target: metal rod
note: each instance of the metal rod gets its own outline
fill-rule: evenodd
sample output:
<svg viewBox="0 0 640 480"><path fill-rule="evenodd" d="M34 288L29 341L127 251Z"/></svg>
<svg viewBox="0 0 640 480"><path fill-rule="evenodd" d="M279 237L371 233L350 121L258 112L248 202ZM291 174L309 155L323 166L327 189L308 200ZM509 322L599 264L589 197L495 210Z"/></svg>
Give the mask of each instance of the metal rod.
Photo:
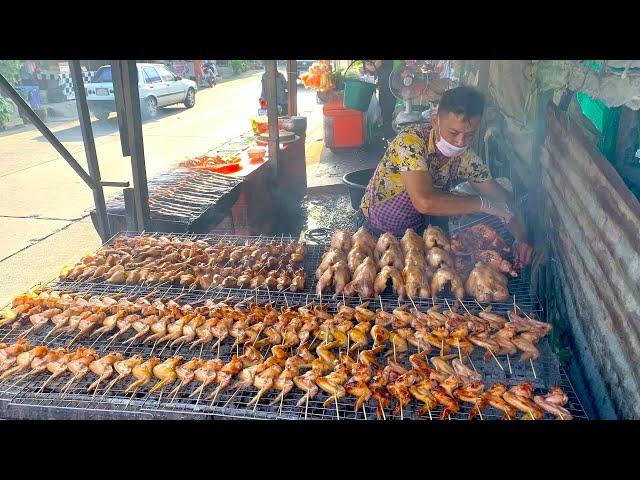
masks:
<svg viewBox="0 0 640 480"><path fill-rule="evenodd" d="M89 111L86 96L81 68L79 60L70 60L70 67L80 125L83 139L85 154L88 165L89 173L94 185L92 189L96 211L98 232L103 242L107 241L110 237L110 228L102 186L99 166Z"/></svg>
<svg viewBox="0 0 640 480"><path fill-rule="evenodd" d="M95 185L93 180L85 171L72 155L62 144L55 135L44 123L8 82L2 74L0 74L0 90L4 90L7 95L19 108L56 150L73 169L87 185L89 188L94 189Z"/></svg>

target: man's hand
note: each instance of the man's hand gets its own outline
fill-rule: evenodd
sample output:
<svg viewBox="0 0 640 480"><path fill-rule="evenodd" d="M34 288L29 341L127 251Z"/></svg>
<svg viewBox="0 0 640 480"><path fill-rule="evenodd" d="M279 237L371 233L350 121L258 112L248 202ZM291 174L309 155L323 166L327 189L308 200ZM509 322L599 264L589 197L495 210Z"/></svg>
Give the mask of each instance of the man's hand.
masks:
<svg viewBox="0 0 640 480"><path fill-rule="evenodd" d="M480 211L487 214L499 217L504 222L508 224L514 216L512 211L506 202L503 202L494 200L490 200L486 197L480 196L481 202L481 207Z"/></svg>
<svg viewBox="0 0 640 480"><path fill-rule="evenodd" d="M514 267L516 270L520 270L529 264L531 261L533 251L532 247L525 242L519 240L515 240L512 246L514 254Z"/></svg>

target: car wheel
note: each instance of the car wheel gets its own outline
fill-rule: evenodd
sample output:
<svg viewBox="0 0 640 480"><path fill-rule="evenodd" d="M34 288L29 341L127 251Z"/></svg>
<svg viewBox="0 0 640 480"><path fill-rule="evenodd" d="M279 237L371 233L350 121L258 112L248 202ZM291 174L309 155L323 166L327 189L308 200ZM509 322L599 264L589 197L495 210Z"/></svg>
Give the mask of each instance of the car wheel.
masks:
<svg viewBox="0 0 640 480"><path fill-rule="evenodd" d="M105 110L100 110L93 112L97 119L100 120L107 120L110 114L110 112Z"/></svg>
<svg viewBox="0 0 640 480"><path fill-rule="evenodd" d="M143 112L146 118L155 118L158 113L158 109L157 100L153 97L147 97L144 103L144 107Z"/></svg>
<svg viewBox="0 0 640 480"><path fill-rule="evenodd" d="M192 108L195 104L195 91L193 88L189 88L185 99L184 104L187 108Z"/></svg>

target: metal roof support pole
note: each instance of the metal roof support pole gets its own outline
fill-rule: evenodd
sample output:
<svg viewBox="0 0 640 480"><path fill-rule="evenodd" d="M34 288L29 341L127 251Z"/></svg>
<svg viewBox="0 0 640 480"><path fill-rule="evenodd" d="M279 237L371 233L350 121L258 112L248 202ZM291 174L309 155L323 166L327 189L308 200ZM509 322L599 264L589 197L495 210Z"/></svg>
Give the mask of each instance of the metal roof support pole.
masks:
<svg viewBox="0 0 640 480"><path fill-rule="evenodd" d="M106 207L104 193L101 182L101 178L88 106L86 96L80 63L77 59L70 61L70 67L82 135L83 139L84 147L90 175L95 185L92 189L96 211L98 232L104 244L111 237L110 228Z"/></svg>
<svg viewBox="0 0 640 480"><path fill-rule="evenodd" d="M274 177L277 178L279 171L278 159L279 137L278 119L277 90L276 78L277 68L277 60L265 60L267 95L267 110L269 134L268 148L269 162Z"/></svg>
<svg viewBox="0 0 640 480"><path fill-rule="evenodd" d="M131 160L136 216L138 231L150 230L150 213L142 128L142 123L139 94L137 65L135 60L114 60L111 65L117 64L116 70L112 68L113 83L121 82L119 86L124 102L124 109L122 109L116 104L118 112L124 110L128 140L128 144ZM120 96L116 95L117 102Z"/></svg>
<svg viewBox="0 0 640 480"><path fill-rule="evenodd" d="M72 155L61 143L54 134L43 122L31 108L15 90L5 78L0 73L0 90L3 90L9 97L22 111L41 133L64 159L90 188L94 189L95 184L93 180L85 171Z"/></svg>
<svg viewBox="0 0 640 480"><path fill-rule="evenodd" d="M297 70L297 60L287 60L287 67L288 89L288 116L297 116L297 81L298 77Z"/></svg>

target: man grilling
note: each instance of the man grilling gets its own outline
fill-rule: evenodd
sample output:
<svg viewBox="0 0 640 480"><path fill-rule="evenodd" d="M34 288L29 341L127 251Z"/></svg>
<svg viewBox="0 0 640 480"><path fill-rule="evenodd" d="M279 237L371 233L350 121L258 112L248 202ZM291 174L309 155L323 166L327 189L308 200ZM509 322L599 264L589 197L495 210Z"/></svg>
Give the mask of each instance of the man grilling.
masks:
<svg viewBox="0 0 640 480"><path fill-rule="evenodd" d="M479 124L484 108L484 95L472 87L463 86L446 91L439 102L438 111L429 124L412 125L400 132L390 144L367 187L362 201L358 227L363 224L372 233L378 235L387 231L401 237L407 228L413 228L420 234L428 223L443 224L432 217L485 213L501 218L515 238L514 246L515 263L525 266L531 261L532 249L527 243L525 230L520 219L516 214L508 192L493 179L486 164L469 146ZM478 195L474 196L463 196L450 193L453 188L463 181L468 181Z"/></svg>

